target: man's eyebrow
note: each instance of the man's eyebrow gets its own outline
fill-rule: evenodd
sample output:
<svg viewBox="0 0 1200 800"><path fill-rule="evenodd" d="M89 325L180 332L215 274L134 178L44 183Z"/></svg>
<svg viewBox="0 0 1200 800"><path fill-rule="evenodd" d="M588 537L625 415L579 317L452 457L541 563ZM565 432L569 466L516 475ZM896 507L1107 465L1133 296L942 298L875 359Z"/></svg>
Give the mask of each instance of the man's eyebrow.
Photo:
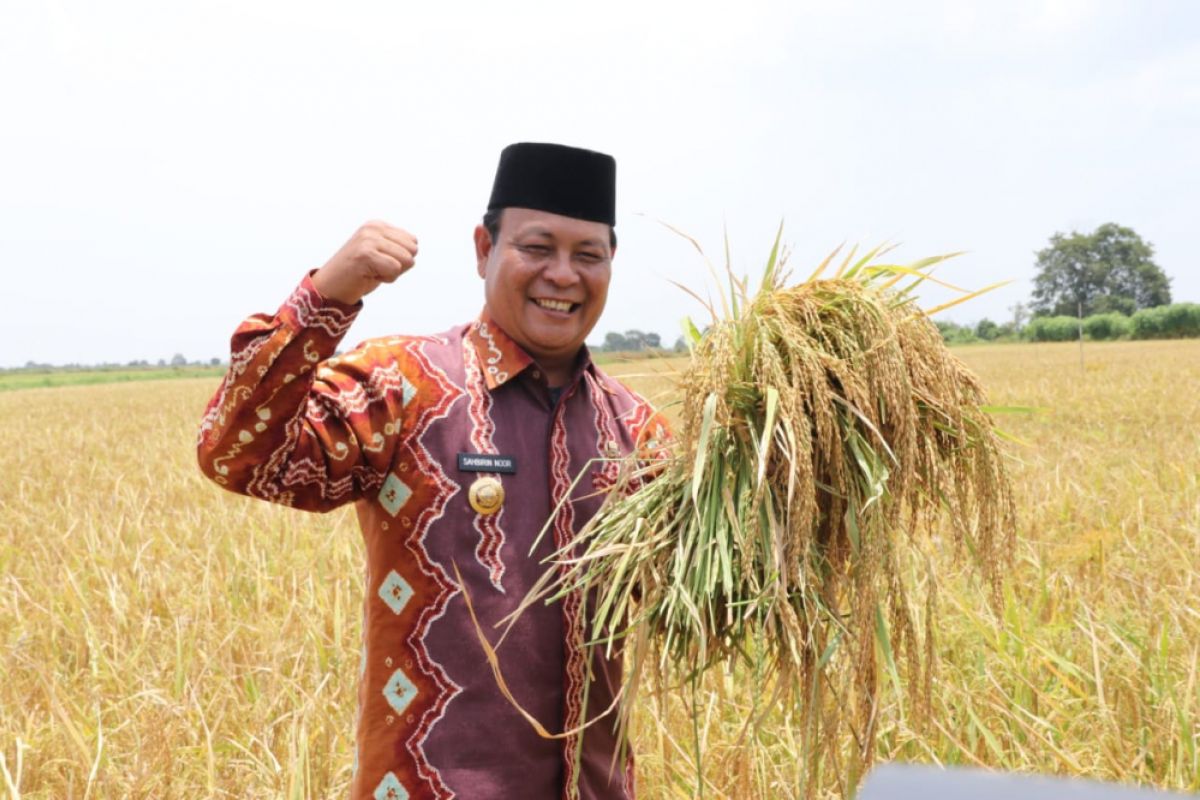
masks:
<svg viewBox="0 0 1200 800"><path fill-rule="evenodd" d="M534 226L527 229L522 229L514 233L515 238L534 237L543 237L548 239L557 241L556 237L550 229L538 226ZM605 240L593 238L587 238L579 242L577 246L586 247L595 247L603 249L606 244Z"/></svg>

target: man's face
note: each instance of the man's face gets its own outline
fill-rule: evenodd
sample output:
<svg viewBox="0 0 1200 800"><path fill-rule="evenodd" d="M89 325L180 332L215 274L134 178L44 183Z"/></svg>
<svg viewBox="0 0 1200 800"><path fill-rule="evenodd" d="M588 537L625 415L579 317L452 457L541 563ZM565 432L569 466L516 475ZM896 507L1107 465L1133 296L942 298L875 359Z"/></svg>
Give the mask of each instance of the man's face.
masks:
<svg viewBox="0 0 1200 800"><path fill-rule="evenodd" d="M479 273L484 280L487 310L499 326L545 368L569 367L604 309L611 272L612 251L609 225L529 209L509 208L503 211L495 243L481 225L474 230Z"/></svg>

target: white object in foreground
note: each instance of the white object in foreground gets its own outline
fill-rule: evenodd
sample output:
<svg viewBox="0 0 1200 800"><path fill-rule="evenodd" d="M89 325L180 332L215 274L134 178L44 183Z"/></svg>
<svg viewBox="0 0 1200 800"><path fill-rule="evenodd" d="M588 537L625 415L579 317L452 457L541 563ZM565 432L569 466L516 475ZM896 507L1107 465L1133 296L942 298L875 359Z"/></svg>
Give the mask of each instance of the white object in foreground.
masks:
<svg viewBox="0 0 1200 800"><path fill-rule="evenodd" d="M1178 800L1200 796L1144 789L1094 781L986 771L977 769L947 768L892 763L880 765L869 774L858 795L858 800Z"/></svg>

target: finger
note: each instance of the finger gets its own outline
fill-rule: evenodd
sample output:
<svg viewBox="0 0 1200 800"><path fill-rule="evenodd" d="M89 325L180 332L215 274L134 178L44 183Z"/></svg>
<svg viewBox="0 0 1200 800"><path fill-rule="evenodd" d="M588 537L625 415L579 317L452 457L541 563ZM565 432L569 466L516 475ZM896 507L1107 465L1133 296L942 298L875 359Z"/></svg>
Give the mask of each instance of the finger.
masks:
<svg viewBox="0 0 1200 800"><path fill-rule="evenodd" d="M416 253L415 248L411 249L403 245L397 243L389 238L381 238L375 242L375 246L378 251L389 256L399 263L406 270L414 266Z"/></svg>
<svg viewBox="0 0 1200 800"><path fill-rule="evenodd" d="M408 249L415 254L417 247L417 240L415 236L407 231L381 220L372 220L362 224L351 240L373 240L377 238L386 238Z"/></svg>
<svg viewBox="0 0 1200 800"><path fill-rule="evenodd" d="M418 242L415 236L403 229L392 226L386 226L379 230L385 238L409 251L412 255L416 256L418 249Z"/></svg>
<svg viewBox="0 0 1200 800"><path fill-rule="evenodd" d="M382 250L376 250L368 260L368 266L371 278L384 283L392 283L412 265L406 266L400 261Z"/></svg>

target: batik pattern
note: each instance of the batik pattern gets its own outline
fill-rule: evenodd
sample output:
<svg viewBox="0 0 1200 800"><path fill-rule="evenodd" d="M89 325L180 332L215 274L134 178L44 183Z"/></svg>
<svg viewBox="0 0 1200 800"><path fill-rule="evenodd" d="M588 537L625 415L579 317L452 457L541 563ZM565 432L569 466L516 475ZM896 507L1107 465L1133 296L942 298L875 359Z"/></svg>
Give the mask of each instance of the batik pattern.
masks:
<svg viewBox="0 0 1200 800"><path fill-rule="evenodd" d="M556 744L539 739L499 694L467 616L453 566L480 565L463 582L497 622L522 599L505 593L504 584L528 586L541 575L543 555L506 564L501 557L515 529L528 536L542 528L547 507L552 515L548 549L569 546L616 476L604 460L628 453L649 435L654 415L633 395L583 359L557 407L546 402L544 383L531 358L486 316L438 337L387 337L366 342L340 357L333 354L358 310L321 299L307 278L273 316L255 315L233 337L231 367L201 419L197 450L204 474L231 491L318 512L356 501L367 550L367 594L352 797L417 800L521 795L530 780L540 780L537 796L631 800L633 776L593 768L612 759L611 737L591 736L603 723ZM526 631L525 645L500 653L514 668L506 674L542 703L541 712L569 731L586 722L585 701L607 707L621 664L589 664L584 646L586 602L573 594L544 620ZM476 515L466 502L466 484L479 475L454 469L455 450L497 455L497 438L534 472L500 476L513 490L502 513ZM498 436L498 418L549 432L549 447L543 436ZM490 753L509 749L484 772L460 751ZM591 483L574 484L580 470L598 466ZM556 653L562 645L561 657L527 660L523 653ZM604 670L608 682L593 679L592 665ZM508 716L507 728L493 728L493 720ZM522 668L541 670L528 678Z"/></svg>
<svg viewBox="0 0 1200 800"><path fill-rule="evenodd" d="M597 433L596 450L599 459L592 472L592 487L599 492L607 492L617 483L621 469L620 460L622 451L609 398L601 381L589 373L585 373L585 378L589 390L588 394L593 407L595 425Z"/></svg>
<svg viewBox="0 0 1200 800"><path fill-rule="evenodd" d="M430 657L425 640L433 623L443 616L450 600L459 592L452 576L429 556L425 540L458 489L423 442L428 429L446 416L463 391L423 351L430 341L416 338L391 342L408 356L419 402L409 430L398 443L393 461L399 474L393 472L395 495L388 497L386 482L377 501L395 521L409 558L396 558L384 583L400 578L413 600L400 606L397 637L403 640L406 652L387 667L394 670L381 691L393 713L395 732L411 759L411 764L398 764L389 773L415 797L450 798L455 796L425 752L424 742L460 688L449 678L443 668ZM388 591L381 583L380 595Z"/></svg>
<svg viewBox="0 0 1200 800"><path fill-rule="evenodd" d="M562 600L566 661L565 665L563 727L564 731L573 731L583 722L586 675L585 632L582 611L582 598L579 592L571 592ZM563 406L559 406L554 423L551 440L551 498L554 505L554 521L553 525L555 548L561 550L570 545L574 537L574 506L569 500L572 478L570 474L570 455L566 435L566 426L562 423ZM581 742L577 733L565 737L563 751L564 787L563 800L578 800L578 753Z"/></svg>
<svg viewBox="0 0 1200 800"><path fill-rule="evenodd" d="M486 385L485 374L474 346L469 338L464 338L462 347L465 367L465 380L469 403L469 412L472 426L470 440L476 454L496 455L497 451L494 443L495 424L491 416L492 399ZM474 528L480 538L475 553L477 562L486 570L492 585L497 591L504 592L502 580L506 569L500 555L504 544L504 537L501 521L504 511L503 507L491 514L475 514ZM485 323L477 322L472 328L482 335L486 328ZM480 473L479 477L487 476L503 482L503 477L495 473ZM489 336L489 347L495 349L495 341ZM499 375L507 376L497 368L497 380L501 379Z"/></svg>

